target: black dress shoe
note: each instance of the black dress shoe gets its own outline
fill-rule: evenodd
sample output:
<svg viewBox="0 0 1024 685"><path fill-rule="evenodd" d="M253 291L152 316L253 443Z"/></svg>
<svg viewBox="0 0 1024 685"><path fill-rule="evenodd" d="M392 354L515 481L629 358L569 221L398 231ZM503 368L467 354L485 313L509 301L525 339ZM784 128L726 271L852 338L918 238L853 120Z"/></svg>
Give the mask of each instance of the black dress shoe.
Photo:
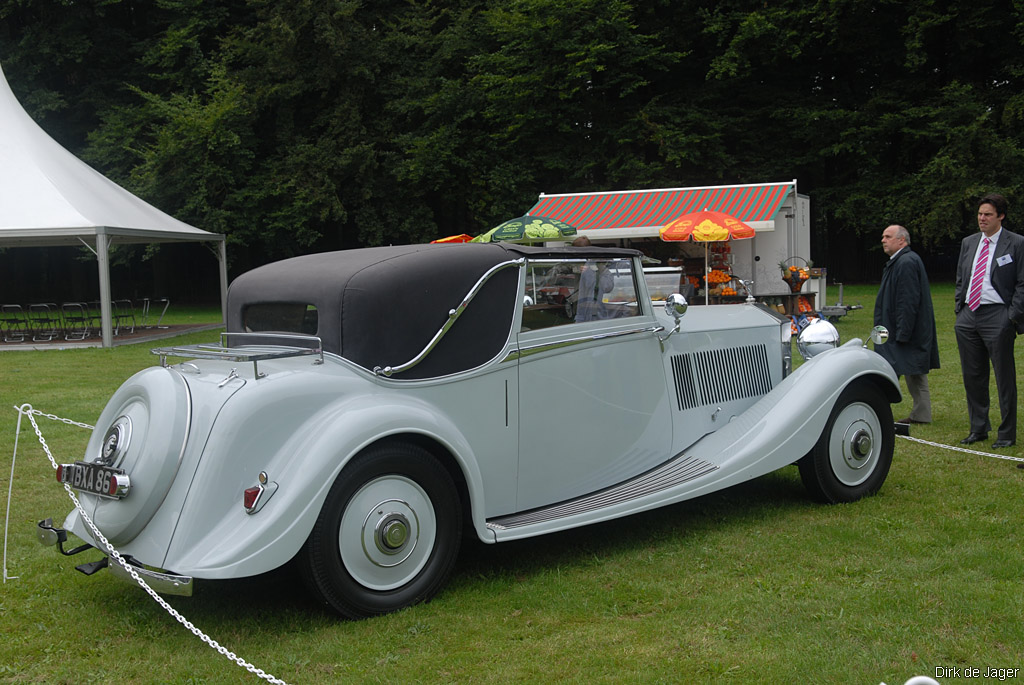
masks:
<svg viewBox="0 0 1024 685"><path fill-rule="evenodd" d="M959 444L963 444L967 445L986 440L988 436L987 433L980 433L970 432L968 436L961 440Z"/></svg>
<svg viewBox="0 0 1024 685"><path fill-rule="evenodd" d="M999 439L992 443L991 447L997 449L1002 448L1011 447L1015 445L1015 441L1003 439Z"/></svg>
<svg viewBox="0 0 1024 685"><path fill-rule="evenodd" d="M909 417L896 421L896 423L911 424L926 424L930 422L916 420Z"/></svg>

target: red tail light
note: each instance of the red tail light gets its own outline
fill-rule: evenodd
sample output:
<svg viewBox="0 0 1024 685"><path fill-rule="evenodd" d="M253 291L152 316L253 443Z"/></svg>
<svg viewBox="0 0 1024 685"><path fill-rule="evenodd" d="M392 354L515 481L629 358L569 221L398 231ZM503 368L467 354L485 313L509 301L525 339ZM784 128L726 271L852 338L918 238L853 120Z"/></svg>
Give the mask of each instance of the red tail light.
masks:
<svg viewBox="0 0 1024 685"><path fill-rule="evenodd" d="M243 494L243 505L246 510L250 510L253 509L260 495L263 488L260 486L254 486L246 489Z"/></svg>

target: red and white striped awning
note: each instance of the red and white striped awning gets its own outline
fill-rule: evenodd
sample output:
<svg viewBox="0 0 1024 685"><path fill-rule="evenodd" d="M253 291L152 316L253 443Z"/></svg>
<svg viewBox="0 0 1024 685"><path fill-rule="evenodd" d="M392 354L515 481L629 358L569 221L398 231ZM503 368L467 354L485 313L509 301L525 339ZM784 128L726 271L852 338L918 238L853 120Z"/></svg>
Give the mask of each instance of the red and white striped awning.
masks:
<svg viewBox="0 0 1024 685"><path fill-rule="evenodd" d="M594 232L590 236L597 239L615 238L657 237L659 229L680 216L691 211L710 210L730 214L759 231L774 229L774 216L789 195L796 192L796 179L790 182L741 185L560 194L541 194L536 205L528 211L529 215L555 218L576 227L580 233Z"/></svg>

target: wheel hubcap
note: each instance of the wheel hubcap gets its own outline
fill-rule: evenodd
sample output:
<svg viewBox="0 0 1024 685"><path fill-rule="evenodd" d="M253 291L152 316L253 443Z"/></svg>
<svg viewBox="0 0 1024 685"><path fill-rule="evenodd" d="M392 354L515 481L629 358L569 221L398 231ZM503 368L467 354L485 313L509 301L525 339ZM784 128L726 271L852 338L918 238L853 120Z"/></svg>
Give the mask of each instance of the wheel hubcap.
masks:
<svg viewBox="0 0 1024 685"><path fill-rule="evenodd" d="M392 512L379 520L376 526L376 536L377 548L384 553L391 555L398 554L409 540L410 528L408 520L401 514Z"/></svg>
<svg viewBox="0 0 1024 685"><path fill-rule="evenodd" d="M844 408L836 418L829 439L829 452L832 469L839 481L850 487L858 485L869 478L879 460L878 440L881 435L881 425L876 414L870 406L861 402L854 402Z"/></svg>
<svg viewBox="0 0 1024 685"><path fill-rule="evenodd" d="M866 429L858 429L851 438L850 450L851 456L856 460L862 460L870 455L872 444L871 436Z"/></svg>
<svg viewBox="0 0 1024 685"><path fill-rule="evenodd" d="M372 564L381 568L390 568L400 564L410 557L415 550L419 528L415 510L408 502L398 499L394 499L377 503L366 516L360 532L365 558Z"/></svg>
<svg viewBox="0 0 1024 685"><path fill-rule="evenodd" d="M435 543L437 524L433 505L428 495L418 483L403 476L389 475L366 482L350 499L343 513L338 533L339 552L345 568L355 581L370 589L381 591L397 588L412 580L426 564Z"/></svg>

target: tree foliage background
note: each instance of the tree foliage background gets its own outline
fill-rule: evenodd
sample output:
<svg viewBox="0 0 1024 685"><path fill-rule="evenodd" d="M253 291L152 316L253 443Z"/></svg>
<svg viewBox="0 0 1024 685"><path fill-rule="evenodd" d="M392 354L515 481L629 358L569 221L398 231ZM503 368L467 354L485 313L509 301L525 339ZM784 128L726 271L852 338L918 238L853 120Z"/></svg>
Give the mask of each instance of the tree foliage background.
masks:
<svg viewBox="0 0 1024 685"><path fill-rule="evenodd" d="M796 180L811 200L814 257L834 274L863 275L849 248L875 244L883 226L895 221L910 227L917 246L940 253L972 228L976 198L995 190L1020 203L1024 178L1024 3L1017 1L707 0L288 0L0 0L0 62L19 100L52 136L117 182L187 223L228 235L233 271L308 251L422 241L462 232L475 234L530 208L540 193Z"/></svg>

